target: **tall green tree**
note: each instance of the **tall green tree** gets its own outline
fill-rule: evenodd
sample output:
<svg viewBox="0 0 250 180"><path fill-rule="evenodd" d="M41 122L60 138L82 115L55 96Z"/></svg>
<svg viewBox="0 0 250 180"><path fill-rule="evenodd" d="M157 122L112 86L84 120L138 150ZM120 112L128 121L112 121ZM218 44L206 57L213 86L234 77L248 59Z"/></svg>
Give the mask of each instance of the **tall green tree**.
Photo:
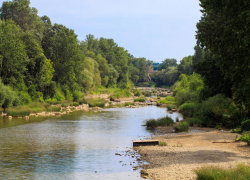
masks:
<svg viewBox="0 0 250 180"><path fill-rule="evenodd" d="M212 54L219 58L216 63L219 66L226 78L230 78L232 80L233 84L232 88L235 99L236 102L240 105L244 104L249 110L250 106L250 96L249 92L250 86L250 47L250 28L248 28L250 24L250 12L249 14L250 6L250 1L246 0L240 0L236 1L232 0L219 1L215 0L200 0L200 5L202 8L201 12L203 13L201 19L197 25L197 38L201 43L202 47L209 49Z"/></svg>
<svg viewBox="0 0 250 180"><path fill-rule="evenodd" d="M14 87L18 86L18 84L22 84L24 81L25 75L24 77L26 70L27 72L28 57L25 50L25 46L22 40L24 34L20 27L15 24L14 21L10 20L4 20L0 21L0 75L1 79L4 84L8 84Z"/></svg>

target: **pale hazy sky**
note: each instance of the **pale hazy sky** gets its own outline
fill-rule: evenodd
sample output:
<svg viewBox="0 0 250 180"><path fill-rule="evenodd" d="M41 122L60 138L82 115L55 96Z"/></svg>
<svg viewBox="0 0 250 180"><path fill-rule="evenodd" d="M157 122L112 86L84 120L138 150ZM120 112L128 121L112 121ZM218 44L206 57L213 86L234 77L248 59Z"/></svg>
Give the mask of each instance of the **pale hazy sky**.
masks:
<svg viewBox="0 0 250 180"><path fill-rule="evenodd" d="M199 20L201 16L199 0L31 0L31 7L38 9L40 16L46 15L51 19L52 23L62 24L71 29L74 29L77 35L79 40L85 40L87 34L92 34L97 38L103 37L106 38L113 38L118 45L128 50L130 54L136 57L144 57L159 63L166 58L175 58L179 60L186 56L195 54L193 48L196 42L195 38L196 24ZM3 0L0 0L2 5Z"/></svg>

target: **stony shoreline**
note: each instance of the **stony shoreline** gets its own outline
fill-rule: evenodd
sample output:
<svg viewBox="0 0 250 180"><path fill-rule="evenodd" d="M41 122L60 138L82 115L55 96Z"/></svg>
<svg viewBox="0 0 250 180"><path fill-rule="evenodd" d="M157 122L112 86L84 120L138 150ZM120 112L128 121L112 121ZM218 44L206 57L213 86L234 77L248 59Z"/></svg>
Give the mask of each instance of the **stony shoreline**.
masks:
<svg viewBox="0 0 250 180"><path fill-rule="evenodd" d="M166 142L168 146L141 146L134 149L141 155L141 159L150 163L148 164L142 165L141 175L152 180L176 180L183 179L196 180L196 175L194 170L203 166L218 166L226 168L230 168L239 163L250 163L250 148L243 142L235 142L235 134L228 131L220 131L216 129L194 127L193 130L199 129L203 133L184 133L172 134L174 133L160 134L152 137L152 140L158 140L161 142Z"/></svg>

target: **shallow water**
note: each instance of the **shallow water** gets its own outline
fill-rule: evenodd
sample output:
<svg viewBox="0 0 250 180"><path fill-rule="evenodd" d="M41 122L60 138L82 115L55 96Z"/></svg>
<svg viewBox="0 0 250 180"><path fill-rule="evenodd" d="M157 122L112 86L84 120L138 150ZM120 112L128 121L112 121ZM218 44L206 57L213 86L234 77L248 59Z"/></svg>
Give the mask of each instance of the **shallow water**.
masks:
<svg viewBox="0 0 250 180"><path fill-rule="evenodd" d="M0 119L0 179L51 179L55 180L68 179L95 179L111 179L128 180L140 179L139 170L133 171L132 167L137 165L136 159L128 155L124 156L124 151L129 150L132 146L132 140L137 140L142 139L151 135L143 125L146 119L163 117L168 114L165 108L161 108L152 106L133 109L125 108L114 108L105 110L98 112L74 112L70 115L64 115L60 117L38 118L33 117L28 120L12 118L12 120L4 119ZM175 115L182 119L178 113L170 114L175 120ZM117 156L115 153L123 154L123 156Z"/></svg>

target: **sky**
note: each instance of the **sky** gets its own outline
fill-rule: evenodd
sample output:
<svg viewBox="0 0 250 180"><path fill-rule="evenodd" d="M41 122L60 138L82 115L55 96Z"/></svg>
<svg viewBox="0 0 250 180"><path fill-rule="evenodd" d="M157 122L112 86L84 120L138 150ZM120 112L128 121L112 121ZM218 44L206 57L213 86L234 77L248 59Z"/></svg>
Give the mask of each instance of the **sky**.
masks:
<svg viewBox="0 0 250 180"><path fill-rule="evenodd" d="M107 38L112 38L120 46L125 48L131 54L135 57L144 57L155 62L160 62L167 58L174 58L179 61L186 56L194 54L194 47L196 43L195 35L196 28L196 24L200 19L201 15L199 3L199 0L114 0L30 0L31 4L30 6L34 7L38 10L39 16L47 15L53 23L63 24L68 28L75 30L79 40L86 40L86 35L91 34L98 38L102 37ZM3 0L0 0L2 5Z"/></svg>

